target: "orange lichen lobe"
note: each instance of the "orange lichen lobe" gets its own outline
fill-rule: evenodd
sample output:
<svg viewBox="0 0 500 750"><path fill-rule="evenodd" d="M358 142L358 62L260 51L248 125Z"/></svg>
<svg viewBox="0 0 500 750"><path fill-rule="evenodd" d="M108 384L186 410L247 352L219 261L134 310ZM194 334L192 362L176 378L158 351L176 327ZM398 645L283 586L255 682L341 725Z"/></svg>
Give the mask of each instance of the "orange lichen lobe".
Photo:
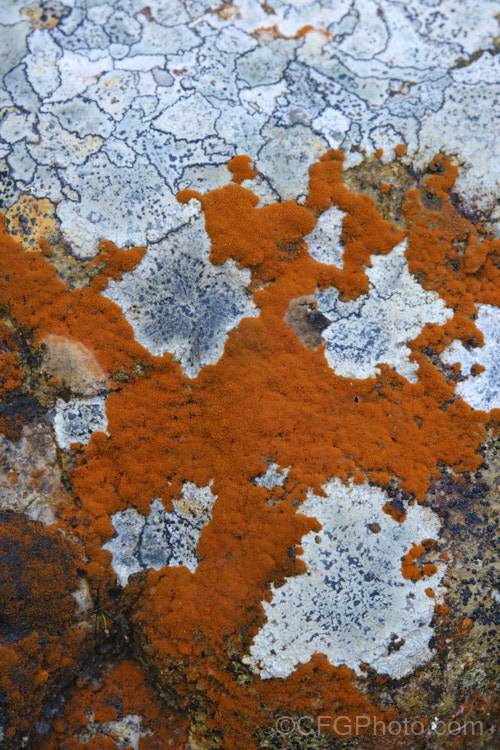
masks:
<svg viewBox="0 0 500 750"><path fill-rule="evenodd" d="M472 366L471 370L471 374L473 377L478 375L485 371L485 366L481 364L477 363L476 363Z"/></svg>
<svg viewBox="0 0 500 750"><path fill-rule="evenodd" d="M412 548L402 557L402 574L404 578L415 582L419 580L424 576L430 577L437 573L437 566L433 563L426 563L420 568L415 561L425 553L436 549L437 544L436 540L430 539L425 539L419 544L413 544Z"/></svg>
<svg viewBox="0 0 500 750"><path fill-rule="evenodd" d="M384 153L382 148L378 148L375 152L375 156L377 159L381 159Z"/></svg>
<svg viewBox="0 0 500 750"><path fill-rule="evenodd" d="M78 739L88 727L90 716L97 725L109 722L117 722L118 726L130 716L138 716L140 720L139 750L163 750L167 748L174 750L182 750L186 745L188 721L179 714L166 708L158 698L154 690L146 681L142 669L132 661L126 659L121 661L112 669L98 678L79 680L76 687L65 706L62 714L54 723L47 739L34 738L34 750L84 750L123 747L123 739L117 744L117 734L104 724L92 740Z"/></svg>
<svg viewBox="0 0 500 750"><path fill-rule="evenodd" d="M0 321L0 393L5 393L17 389L22 383L24 376L24 372L21 363L21 358L18 345L12 328L3 321Z"/></svg>
<svg viewBox="0 0 500 750"><path fill-rule="evenodd" d="M343 257L343 272L330 265L319 280L320 288L334 284L343 295L353 298L368 290L368 281L363 269L366 265L370 265L370 254L388 254L405 236L395 225L383 219L377 210L374 202L368 195L356 195L344 186L342 180L342 167L345 155L338 151L331 151L323 156L310 170L309 193L305 205L317 216L335 205L347 214L343 219L341 239L345 246Z"/></svg>
<svg viewBox="0 0 500 750"><path fill-rule="evenodd" d="M426 595L430 598L435 598L436 595L434 590L430 588L426 588L425 591Z"/></svg>
<svg viewBox="0 0 500 750"><path fill-rule="evenodd" d="M233 173L232 181L238 184L247 179L254 179L257 174L256 170L251 167L252 159L246 155L236 155L228 164L228 170Z"/></svg>
<svg viewBox="0 0 500 750"><path fill-rule="evenodd" d="M91 352L104 372L114 372L121 369L126 371L139 362L149 362L152 358L148 352L135 341L133 330L123 317L119 307L104 297L93 286L70 290L58 277L55 269L41 254L28 252L6 232L4 224L0 219L0 298L9 314L17 323L23 332L33 338L37 346L53 336L78 342ZM130 258L131 262L137 262L142 252L140 248Z"/></svg>
<svg viewBox="0 0 500 750"><path fill-rule="evenodd" d="M454 318L441 327L426 330L414 343L418 347L431 345L438 353L454 338L458 338L465 342L472 339L482 344L482 333L473 325L478 303L500 306L500 269L497 264L500 251L500 240L485 236L478 226L459 213L451 200L449 193L456 179L458 171L447 156L437 155L431 163L420 190L411 190L407 192L403 207L408 227L408 249L406 254L411 272L418 275L422 285L437 292L455 312Z"/></svg>
<svg viewBox="0 0 500 750"><path fill-rule="evenodd" d="M123 272L129 272L133 270L143 258L146 252L146 248L142 247L136 247L125 250L119 248L111 242L107 241L102 241L99 245L99 253L88 265L88 269L96 267L102 266L99 275L92 280L91 287L97 291L103 291L107 286L109 278L117 281L121 279Z"/></svg>
<svg viewBox="0 0 500 750"><path fill-rule="evenodd" d="M425 552L425 548L422 544L418 545L414 544L413 546L407 554L402 557L402 574L405 579L414 581L415 582L421 579L423 574L418 566L413 562Z"/></svg>
<svg viewBox="0 0 500 750"><path fill-rule="evenodd" d="M389 183L381 182L379 186L380 191L385 194L388 194L391 190L392 186Z"/></svg>
<svg viewBox="0 0 500 750"><path fill-rule="evenodd" d="M405 144L401 143L395 146L395 152L397 156L401 158L401 157L405 155L407 151L407 147Z"/></svg>
<svg viewBox="0 0 500 750"><path fill-rule="evenodd" d="M431 577L437 573L437 567L434 563L429 563L424 565L422 570L424 575L428 577Z"/></svg>

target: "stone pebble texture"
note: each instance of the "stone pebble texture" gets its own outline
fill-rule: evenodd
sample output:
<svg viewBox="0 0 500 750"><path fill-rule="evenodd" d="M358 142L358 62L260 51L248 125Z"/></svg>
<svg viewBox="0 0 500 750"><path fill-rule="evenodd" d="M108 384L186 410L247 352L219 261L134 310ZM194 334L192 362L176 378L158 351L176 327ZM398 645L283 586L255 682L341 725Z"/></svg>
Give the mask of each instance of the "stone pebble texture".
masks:
<svg viewBox="0 0 500 750"><path fill-rule="evenodd" d="M500 144L500 6L492 0L270 0L107 0L3 0L0 20L0 750L236 750L333 748L494 749L500 744L498 694L500 422Z"/></svg>

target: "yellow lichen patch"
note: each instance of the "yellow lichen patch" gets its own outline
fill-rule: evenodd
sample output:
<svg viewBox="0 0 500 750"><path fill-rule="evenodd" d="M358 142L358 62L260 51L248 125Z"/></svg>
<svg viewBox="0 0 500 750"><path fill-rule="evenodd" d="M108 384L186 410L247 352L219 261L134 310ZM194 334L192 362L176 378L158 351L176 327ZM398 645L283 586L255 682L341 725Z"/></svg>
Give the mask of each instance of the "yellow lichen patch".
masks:
<svg viewBox="0 0 500 750"><path fill-rule="evenodd" d="M5 215L5 223L8 233L17 239L23 246L27 250L43 251L44 247L43 240L53 241L58 231L58 223L55 213L55 206L47 199L38 199L30 195L22 195L15 204L8 209Z"/></svg>
<svg viewBox="0 0 500 750"><path fill-rule="evenodd" d="M33 2L21 9L21 13L27 15L31 22L33 28L46 29L51 29L56 27L61 19L68 14L70 8L58 0L39 0Z"/></svg>

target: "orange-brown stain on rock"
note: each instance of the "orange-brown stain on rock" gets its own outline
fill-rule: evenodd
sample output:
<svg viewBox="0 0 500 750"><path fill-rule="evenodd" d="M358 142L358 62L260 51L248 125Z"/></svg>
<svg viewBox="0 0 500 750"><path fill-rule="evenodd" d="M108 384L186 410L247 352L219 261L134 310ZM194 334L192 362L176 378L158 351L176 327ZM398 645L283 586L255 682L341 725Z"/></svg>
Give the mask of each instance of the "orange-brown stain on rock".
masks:
<svg viewBox="0 0 500 750"><path fill-rule="evenodd" d="M139 739L138 750L182 750L186 747L188 721L177 713L166 708L153 689L146 681L142 669L132 661L125 659L107 673L99 677L88 675L87 679L79 679L62 713L54 723L48 738L34 737L33 750L90 750L88 748L117 750L124 747L123 738L119 739L113 729L105 726L97 726L95 736L90 741L77 736L85 737L91 715L97 724L108 722L126 723L130 716L140 717L139 730L142 735Z"/></svg>

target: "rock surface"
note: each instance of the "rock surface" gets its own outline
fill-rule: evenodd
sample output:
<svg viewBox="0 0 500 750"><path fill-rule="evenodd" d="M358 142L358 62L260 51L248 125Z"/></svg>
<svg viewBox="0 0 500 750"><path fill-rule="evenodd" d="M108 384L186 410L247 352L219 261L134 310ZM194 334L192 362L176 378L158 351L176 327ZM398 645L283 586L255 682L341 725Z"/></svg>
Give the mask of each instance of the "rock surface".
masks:
<svg viewBox="0 0 500 750"><path fill-rule="evenodd" d="M5 0L0 21L0 386L0 749L5 750L106 750L340 748L488 749L498 746L498 668L500 430L500 212L498 4L492 0L365 0L195 1Z"/></svg>

